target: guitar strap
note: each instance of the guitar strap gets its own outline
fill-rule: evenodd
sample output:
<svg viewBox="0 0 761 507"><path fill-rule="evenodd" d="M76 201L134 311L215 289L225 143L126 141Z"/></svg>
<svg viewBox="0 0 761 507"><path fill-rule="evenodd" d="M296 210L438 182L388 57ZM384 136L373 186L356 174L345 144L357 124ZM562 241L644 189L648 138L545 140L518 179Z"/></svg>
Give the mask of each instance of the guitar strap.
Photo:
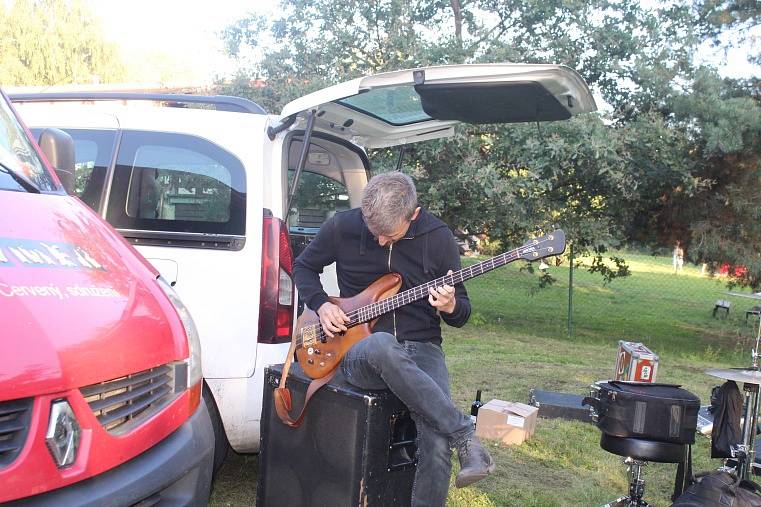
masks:
<svg viewBox="0 0 761 507"><path fill-rule="evenodd" d="M295 335L294 335L284 365L279 387L274 390L274 401L277 414L283 423L293 428L299 427L302 423L304 418L307 405L310 399L320 387L328 383L334 376L337 370L337 367L323 377L312 380L309 385L301 411L296 419L291 418L290 413L292 406L292 401L290 392L286 386L286 381L293 358L295 354ZM333 225L333 245L340 245L340 232L338 224L338 214L332 217Z"/></svg>
<svg viewBox="0 0 761 507"><path fill-rule="evenodd" d="M302 423L305 416L306 408L310 399L321 387L329 382L334 376L338 368L334 368L331 372L324 376L313 380L309 384L301 411L295 420L289 415L292 408L292 401L290 392L286 386L286 381L295 351L295 336L291 343L285 364L284 365L280 381L279 387L274 390L274 401L276 412L281 421L288 426L294 428L298 428Z"/></svg>

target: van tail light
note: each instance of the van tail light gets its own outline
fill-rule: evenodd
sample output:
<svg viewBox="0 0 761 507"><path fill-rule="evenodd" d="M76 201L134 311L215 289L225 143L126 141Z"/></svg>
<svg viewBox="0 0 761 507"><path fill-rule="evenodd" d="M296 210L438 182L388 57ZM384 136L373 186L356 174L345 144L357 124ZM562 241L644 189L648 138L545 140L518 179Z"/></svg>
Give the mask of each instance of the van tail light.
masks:
<svg viewBox="0 0 761 507"><path fill-rule="evenodd" d="M263 230L262 275L261 282L258 342L272 344L289 342L291 338L294 308L293 257L286 226L282 220L274 217L264 217Z"/></svg>

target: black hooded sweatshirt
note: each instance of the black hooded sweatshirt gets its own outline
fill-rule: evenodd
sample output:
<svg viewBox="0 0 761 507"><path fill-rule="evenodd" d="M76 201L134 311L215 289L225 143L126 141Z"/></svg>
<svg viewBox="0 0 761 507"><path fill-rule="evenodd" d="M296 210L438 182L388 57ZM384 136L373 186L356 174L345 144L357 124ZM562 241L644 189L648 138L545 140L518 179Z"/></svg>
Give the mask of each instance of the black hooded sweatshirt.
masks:
<svg viewBox="0 0 761 507"><path fill-rule="evenodd" d="M383 248L368 229L359 207L335 215L323 224L316 236L296 260L294 266L295 282L302 299L310 309L316 310L329 300L318 278L324 267L335 261L340 297L351 297L361 292L382 275L391 272L399 273L403 280L400 292L446 275L448 270L458 271L461 267L458 247L450 230L444 222L422 209L402 239ZM384 331L395 335L398 340L428 341L441 342L441 331L439 313L425 297L381 316L372 331ZM442 319L451 326L462 327L467 321L472 310L465 286L461 283L455 286L456 305L452 314L440 313Z"/></svg>

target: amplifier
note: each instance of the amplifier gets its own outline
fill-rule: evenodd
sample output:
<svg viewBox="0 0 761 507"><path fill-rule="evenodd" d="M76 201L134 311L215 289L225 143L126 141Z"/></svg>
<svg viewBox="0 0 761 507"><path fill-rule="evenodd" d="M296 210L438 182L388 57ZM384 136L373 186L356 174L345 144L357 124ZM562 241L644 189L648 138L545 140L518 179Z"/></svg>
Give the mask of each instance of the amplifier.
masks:
<svg viewBox="0 0 761 507"><path fill-rule="evenodd" d="M340 371L311 398L303 424L298 428L290 428L281 422L274 409L273 392L280 380L283 365L272 365L265 370L257 501L258 507L313 507L358 505L383 507L410 505L415 468L415 426L405 406L389 390L375 391L362 390L348 384ZM310 379L295 362L291 368L287 383L292 396L294 413L301 408Z"/></svg>

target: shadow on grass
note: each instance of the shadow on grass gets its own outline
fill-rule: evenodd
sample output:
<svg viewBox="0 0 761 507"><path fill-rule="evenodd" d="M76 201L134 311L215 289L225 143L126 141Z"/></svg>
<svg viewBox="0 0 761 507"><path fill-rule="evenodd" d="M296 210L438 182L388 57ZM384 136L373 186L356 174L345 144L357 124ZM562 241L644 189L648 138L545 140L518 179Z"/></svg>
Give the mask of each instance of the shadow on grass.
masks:
<svg viewBox="0 0 761 507"><path fill-rule="evenodd" d="M259 465L259 454L240 454L230 451L223 465L218 472L214 481L209 505L213 507L233 507L254 506L256 502L256 494Z"/></svg>

